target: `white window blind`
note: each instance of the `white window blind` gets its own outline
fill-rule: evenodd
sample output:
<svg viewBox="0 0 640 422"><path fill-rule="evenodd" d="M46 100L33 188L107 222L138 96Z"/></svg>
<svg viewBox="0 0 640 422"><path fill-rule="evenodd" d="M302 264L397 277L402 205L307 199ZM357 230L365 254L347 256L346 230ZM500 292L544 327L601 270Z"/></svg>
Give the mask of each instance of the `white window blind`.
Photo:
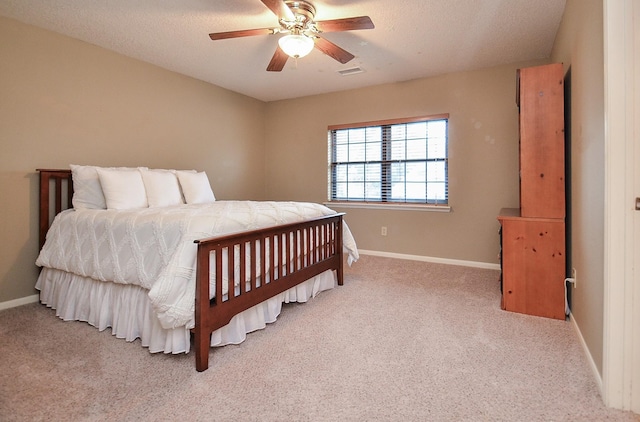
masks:
<svg viewBox="0 0 640 422"><path fill-rule="evenodd" d="M328 137L329 149L329 200L380 203L401 203L448 204L448 115L435 116L329 127Z"/></svg>

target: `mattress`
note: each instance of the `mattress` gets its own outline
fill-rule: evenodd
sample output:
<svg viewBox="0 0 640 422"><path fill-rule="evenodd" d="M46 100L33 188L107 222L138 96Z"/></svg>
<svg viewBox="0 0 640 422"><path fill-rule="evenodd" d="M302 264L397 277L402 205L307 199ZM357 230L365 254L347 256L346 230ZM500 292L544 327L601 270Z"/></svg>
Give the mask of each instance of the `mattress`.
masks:
<svg viewBox="0 0 640 422"><path fill-rule="evenodd" d="M333 210L319 204L298 202L218 201L209 204L187 205L129 210L67 210L57 215L48 231L46 241L35 263L42 267L59 270L95 281L137 286L147 291L150 303L162 327L168 329L180 327L193 328L194 323L196 240L209 237L289 223L299 222L316 217L335 214ZM358 259L357 247L345 222L343 228L343 242L350 263ZM211 279L211 292L216 290Z"/></svg>

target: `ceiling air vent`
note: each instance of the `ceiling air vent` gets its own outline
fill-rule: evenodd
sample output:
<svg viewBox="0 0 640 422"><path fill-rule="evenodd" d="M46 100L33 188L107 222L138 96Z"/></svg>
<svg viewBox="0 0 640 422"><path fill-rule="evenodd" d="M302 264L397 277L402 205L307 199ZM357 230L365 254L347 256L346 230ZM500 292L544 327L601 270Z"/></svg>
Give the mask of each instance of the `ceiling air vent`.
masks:
<svg viewBox="0 0 640 422"><path fill-rule="evenodd" d="M354 68L350 68L337 71L340 75L345 76L361 73L365 72L364 71L362 68L358 67L352 67Z"/></svg>

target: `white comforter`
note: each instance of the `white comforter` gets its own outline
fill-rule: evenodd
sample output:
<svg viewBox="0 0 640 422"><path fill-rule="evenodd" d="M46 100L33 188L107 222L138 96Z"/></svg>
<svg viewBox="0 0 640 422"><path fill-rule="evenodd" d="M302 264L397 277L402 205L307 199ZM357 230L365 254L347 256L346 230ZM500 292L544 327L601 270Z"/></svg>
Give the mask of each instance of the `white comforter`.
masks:
<svg viewBox="0 0 640 422"><path fill-rule="evenodd" d="M213 236L301 221L318 216L334 214L334 211L322 205L311 203L289 202L217 201L211 204L125 210L67 210L57 215L47 235L46 241L36 261L37 265L61 270L103 281L139 285L149 290L149 297L163 328L193 327L194 323L196 240ZM345 223L343 229L343 245L348 254L350 263L359 258L354 239Z"/></svg>

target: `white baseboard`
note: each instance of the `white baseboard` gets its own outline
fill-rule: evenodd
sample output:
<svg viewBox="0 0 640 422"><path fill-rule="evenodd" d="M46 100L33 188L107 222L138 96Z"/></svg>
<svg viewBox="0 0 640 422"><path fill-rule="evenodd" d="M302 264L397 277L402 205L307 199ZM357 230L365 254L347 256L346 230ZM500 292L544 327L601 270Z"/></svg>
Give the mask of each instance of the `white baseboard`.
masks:
<svg viewBox="0 0 640 422"><path fill-rule="evenodd" d="M473 261L469 261L434 257L422 256L387 252L366 250L359 250L359 253L363 255L379 256L383 257L401 259L418 261L444 264L480 268L487 269L500 270L500 265L498 264Z"/></svg>
<svg viewBox="0 0 640 422"><path fill-rule="evenodd" d="M569 314L569 318L578 336L581 345L587 358L590 367L596 380L597 386L601 397L603 397L603 383L601 375L598 370L594 360L581 333L580 329L577 323L573 317L571 312Z"/></svg>
<svg viewBox="0 0 640 422"><path fill-rule="evenodd" d="M9 301L4 302L0 302L0 310L8 309L32 303L39 302L39 294L34 295L25 297Z"/></svg>
<svg viewBox="0 0 640 422"><path fill-rule="evenodd" d="M499 264L460 260L423 256L378 251L364 250L359 250L359 253L363 255L379 256L383 257L418 261L444 264L479 268L496 270L500 270ZM38 294L5 302L0 302L0 310L7 309L32 303L38 302L39 298Z"/></svg>

